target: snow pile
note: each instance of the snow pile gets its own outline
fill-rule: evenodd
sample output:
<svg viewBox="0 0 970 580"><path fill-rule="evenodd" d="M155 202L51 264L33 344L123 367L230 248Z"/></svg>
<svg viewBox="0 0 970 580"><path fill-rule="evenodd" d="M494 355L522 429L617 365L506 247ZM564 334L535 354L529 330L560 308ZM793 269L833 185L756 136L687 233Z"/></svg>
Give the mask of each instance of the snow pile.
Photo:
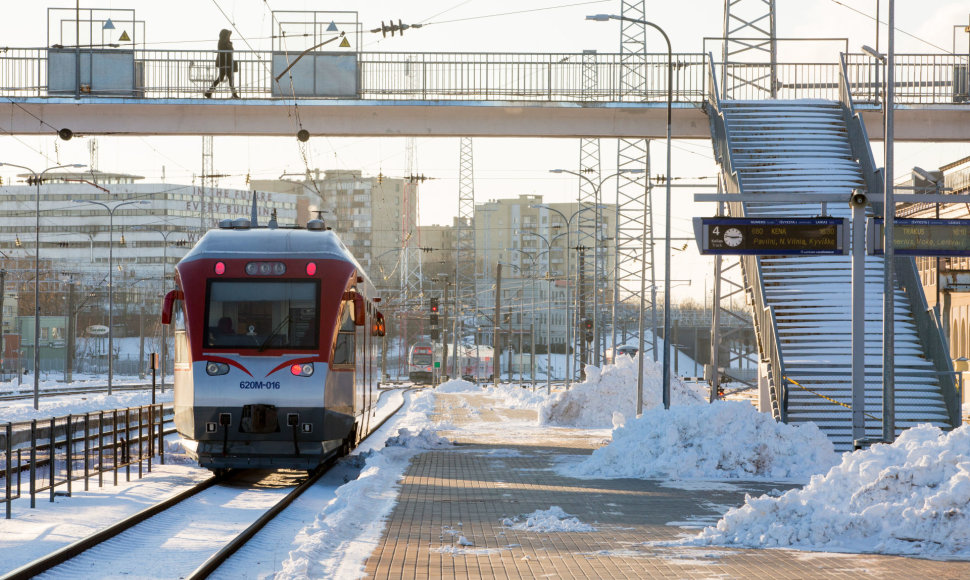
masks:
<svg viewBox="0 0 970 580"><path fill-rule="evenodd" d="M731 510L713 527L709 527L688 542L697 545L734 545L758 547L782 547L843 552L868 552L926 557L970 557L970 427L963 426L947 434L930 425L922 425L903 432L893 445L878 445L843 456L842 462L826 474L813 477L806 487L789 491L779 497L747 498L745 505Z"/></svg>
<svg viewBox="0 0 970 580"><path fill-rule="evenodd" d="M398 432L398 434L387 439L385 443L385 447L404 447L410 449L419 450L436 449L451 446L451 441L438 435L434 429L422 428L418 433L412 433L408 428L401 428Z"/></svg>
<svg viewBox="0 0 970 580"><path fill-rule="evenodd" d="M592 366L586 366L586 382L575 385L568 391L559 393L539 408L539 423L544 424L592 428L612 427L614 411L627 416L634 416L636 412L637 361L631 357L620 356L615 364L605 366L602 370ZM652 361L644 361L643 409L662 407L662 365ZM707 401L707 395L703 389L694 385L684 384L678 377L671 376L671 404L676 405L687 405Z"/></svg>
<svg viewBox="0 0 970 580"><path fill-rule="evenodd" d="M545 387L539 388L534 392L528 388L522 386L506 384L502 384L495 388L489 388L488 394L501 397L504 405L510 409L537 409L551 399L545 393Z"/></svg>
<svg viewBox="0 0 970 580"><path fill-rule="evenodd" d="M520 521L520 517L507 518L502 521L503 526L514 530L541 533L562 532L596 532L596 527L583 523L576 518L566 513L560 506L553 506L546 510L538 510L523 516L524 521Z"/></svg>
<svg viewBox="0 0 970 580"><path fill-rule="evenodd" d="M814 474L823 473L837 463L839 459L827 437L812 423L796 426L776 422L770 415L759 412L747 402L719 401L715 403L674 407L666 411L661 408L651 410L614 431L611 444L594 451L587 461L566 468L570 477L709 479L789 479L806 480Z"/></svg>
<svg viewBox="0 0 970 580"><path fill-rule="evenodd" d="M451 379L435 387L435 390L439 393L480 393L483 391L479 386L472 382L461 379Z"/></svg>

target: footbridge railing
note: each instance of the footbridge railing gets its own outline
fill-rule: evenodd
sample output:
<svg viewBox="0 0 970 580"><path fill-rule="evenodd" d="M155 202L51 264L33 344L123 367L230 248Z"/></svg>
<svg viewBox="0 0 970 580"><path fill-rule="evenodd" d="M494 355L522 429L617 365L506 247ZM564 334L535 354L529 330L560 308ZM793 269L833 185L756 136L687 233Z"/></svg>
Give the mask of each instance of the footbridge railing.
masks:
<svg viewBox="0 0 970 580"><path fill-rule="evenodd" d="M249 99L300 98L348 98L382 100L485 101L636 103L666 103L667 55L663 53L636 56L614 53L587 55L580 53L413 53L395 52L311 53L292 70L297 83L279 73L295 60L299 53L236 50L234 56L239 69L233 76L238 95ZM81 49L82 79L75 81L75 50L68 48L28 48L0 47L0 97L124 97L169 99L200 98L218 75L215 50ZM897 104L968 104L968 56L903 54L895 56ZM841 63L792 62L775 64L774 74L778 99L840 99ZM674 54L674 102L702 106L707 98L708 69L713 68L710 55L699 53ZM880 104L882 65L866 54L848 54L845 66L849 89L856 103ZM719 74L737 78L760 78L770 73L769 64L717 63ZM732 99L763 99L767 96L754 85L734 90ZM623 90L620 79L631 73L643 78L643 91ZM228 83L222 83L216 91L229 93ZM595 75L595 87L587 86Z"/></svg>

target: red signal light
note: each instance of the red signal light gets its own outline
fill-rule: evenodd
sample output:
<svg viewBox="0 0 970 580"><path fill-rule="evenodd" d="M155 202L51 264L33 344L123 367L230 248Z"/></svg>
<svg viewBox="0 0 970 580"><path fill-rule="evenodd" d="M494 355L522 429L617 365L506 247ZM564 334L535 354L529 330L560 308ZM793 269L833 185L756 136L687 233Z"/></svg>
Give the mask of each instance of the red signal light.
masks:
<svg viewBox="0 0 970 580"><path fill-rule="evenodd" d="M217 275L222 275L226 272L226 267L224 262L219 261L215 265L214 270Z"/></svg>
<svg viewBox="0 0 970 580"><path fill-rule="evenodd" d="M316 274L317 268L316 264L313 262L309 262L306 266L306 273L308 276L312 276Z"/></svg>

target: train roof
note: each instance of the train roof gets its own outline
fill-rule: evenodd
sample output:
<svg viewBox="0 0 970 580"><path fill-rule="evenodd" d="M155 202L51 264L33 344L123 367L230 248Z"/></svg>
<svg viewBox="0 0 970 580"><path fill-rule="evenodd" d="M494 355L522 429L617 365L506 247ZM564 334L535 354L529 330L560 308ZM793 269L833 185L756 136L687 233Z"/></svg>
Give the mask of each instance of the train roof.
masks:
<svg viewBox="0 0 970 580"><path fill-rule="evenodd" d="M234 259L257 258L262 259L277 258L329 259L350 262L357 270L359 275L370 281L360 264L336 234L329 230L318 231L292 228L261 228L255 229L228 228L208 231L179 262L184 263L200 259Z"/></svg>

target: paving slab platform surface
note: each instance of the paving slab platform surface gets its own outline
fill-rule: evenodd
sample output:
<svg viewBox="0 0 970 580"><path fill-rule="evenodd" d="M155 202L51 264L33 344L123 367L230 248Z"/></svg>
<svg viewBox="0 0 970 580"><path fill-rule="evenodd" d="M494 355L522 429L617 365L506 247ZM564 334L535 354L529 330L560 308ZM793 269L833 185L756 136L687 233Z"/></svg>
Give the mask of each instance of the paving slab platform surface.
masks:
<svg viewBox="0 0 970 580"><path fill-rule="evenodd" d="M870 554L839 554L777 549L747 549L656 545L696 534L704 525L713 525L727 508L742 505L746 493L754 495L795 486L758 482L684 484L675 488L672 482L633 479L581 480L558 475L554 468L565 462L578 461L606 442L609 432L540 427L522 429L524 425L535 422L536 412L492 407L499 402L484 395L440 395L435 418L452 423L456 431L441 433L459 444L453 449L430 451L414 458L403 478L399 501L390 516L384 533L366 564L367 578L772 578L932 578L936 580L970 578L970 562L950 562ZM557 506L596 530L583 532L549 532L521 531L502 524L504 520Z"/></svg>

